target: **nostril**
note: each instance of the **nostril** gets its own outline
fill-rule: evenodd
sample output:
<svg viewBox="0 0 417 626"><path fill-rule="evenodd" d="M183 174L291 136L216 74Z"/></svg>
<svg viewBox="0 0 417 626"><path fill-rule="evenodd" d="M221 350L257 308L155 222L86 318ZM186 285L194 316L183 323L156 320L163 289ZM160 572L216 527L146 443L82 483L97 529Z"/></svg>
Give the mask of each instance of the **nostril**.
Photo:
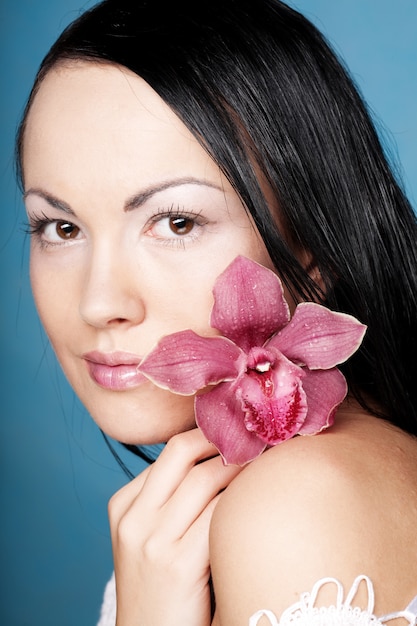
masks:
<svg viewBox="0 0 417 626"><path fill-rule="evenodd" d="M95 260L91 264L83 286L79 306L79 312L82 319L89 325L101 328L107 328L111 326L134 325L141 323L145 315L145 308L140 289L131 276L131 273L124 270L121 276L120 264L115 261L97 253Z"/></svg>
<svg viewBox="0 0 417 626"><path fill-rule="evenodd" d="M102 325L107 327L109 326L120 325L124 324L129 323L129 319L124 317L109 317L109 319L105 320L103 320L103 324Z"/></svg>

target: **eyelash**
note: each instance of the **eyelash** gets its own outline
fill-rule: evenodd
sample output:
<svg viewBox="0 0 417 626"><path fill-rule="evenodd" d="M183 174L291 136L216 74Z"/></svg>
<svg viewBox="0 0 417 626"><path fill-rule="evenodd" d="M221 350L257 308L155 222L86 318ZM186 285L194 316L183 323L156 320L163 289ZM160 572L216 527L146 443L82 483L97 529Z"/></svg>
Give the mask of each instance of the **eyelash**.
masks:
<svg viewBox="0 0 417 626"><path fill-rule="evenodd" d="M149 231L155 225L166 219L174 220L175 219L183 219L192 222L192 230L195 230L195 227L200 227L205 226L208 222L208 220L202 217L201 212L193 213L181 210L180 206L176 207L173 205L168 209L158 209L156 213L151 217L148 223L151 226L145 230ZM199 235L195 234L191 231L191 233L180 234L175 236L175 232L171 239L160 238L159 241L157 236L154 237L160 244L170 246L185 247L186 243L191 243L197 239Z"/></svg>
<svg viewBox="0 0 417 626"><path fill-rule="evenodd" d="M66 243L65 239L59 242L46 241L43 237L44 233L47 226L53 224L65 224L72 225L76 228L79 228L70 221L48 217L44 212L40 216L34 215L30 216L28 224L25 225L25 232L32 237L36 238L43 248L63 245ZM148 224L145 228L145 232L150 232L152 227L166 219L183 219L192 222L192 229L206 225L208 221L201 216L201 212L193 213L181 210L181 208L173 205L168 209L158 209L156 213L148 220ZM175 232L170 240L163 237L153 236L157 243L168 246L176 246L180 248L185 248L186 243L195 241L200 235L196 234L190 233L179 234L175 236Z"/></svg>
<svg viewBox="0 0 417 626"><path fill-rule="evenodd" d="M49 217L43 212L40 216L34 215L30 216L29 220L24 229L25 233L32 237L36 238L39 243L43 248L62 245L66 243L64 239L62 242L55 242L47 241L41 237L44 233L47 226L51 224L67 224L79 228L74 224L67 220L57 219Z"/></svg>

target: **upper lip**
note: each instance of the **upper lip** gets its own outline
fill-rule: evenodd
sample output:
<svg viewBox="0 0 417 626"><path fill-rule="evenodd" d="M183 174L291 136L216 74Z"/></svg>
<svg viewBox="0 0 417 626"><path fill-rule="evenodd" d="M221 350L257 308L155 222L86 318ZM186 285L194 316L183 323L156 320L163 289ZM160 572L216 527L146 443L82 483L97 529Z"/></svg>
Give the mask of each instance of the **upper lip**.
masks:
<svg viewBox="0 0 417 626"><path fill-rule="evenodd" d="M88 361L109 366L132 365L137 365L141 362L142 358L135 354L122 351L117 351L105 353L98 351L91 351L83 354L83 358Z"/></svg>

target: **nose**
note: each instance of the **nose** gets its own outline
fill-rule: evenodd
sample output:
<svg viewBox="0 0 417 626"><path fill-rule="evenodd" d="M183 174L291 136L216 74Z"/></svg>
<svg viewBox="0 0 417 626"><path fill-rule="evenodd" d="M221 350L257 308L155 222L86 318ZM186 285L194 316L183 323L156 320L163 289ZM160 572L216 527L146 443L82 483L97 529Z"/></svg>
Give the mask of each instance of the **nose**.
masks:
<svg viewBox="0 0 417 626"><path fill-rule="evenodd" d="M140 324L145 319L145 305L140 293L139 278L139 268L132 266L131 260L122 258L118 255L113 254L107 249L100 254L96 254L91 258L88 269L83 279L82 292L79 307L79 313L84 322L94 327L101 328L123 325L127 326Z"/></svg>

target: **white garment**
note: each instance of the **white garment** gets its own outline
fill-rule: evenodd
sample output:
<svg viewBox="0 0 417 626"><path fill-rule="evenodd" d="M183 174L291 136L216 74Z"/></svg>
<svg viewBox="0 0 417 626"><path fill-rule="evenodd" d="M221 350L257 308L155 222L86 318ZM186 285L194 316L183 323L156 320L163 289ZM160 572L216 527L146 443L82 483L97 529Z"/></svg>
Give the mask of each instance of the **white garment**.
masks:
<svg viewBox="0 0 417 626"><path fill-rule="evenodd" d="M104 593L99 622L98 622L97 626L115 626L116 620L116 599L115 580L114 571L105 588Z"/></svg>
<svg viewBox="0 0 417 626"><path fill-rule="evenodd" d="M378 617L374 616L374 592L372 583L368 577L359 575L354 582L345 599L342 585L336 579L328 578L318 581L311 592L302 594L299 602L286 609L278 622L275 615L269 610L261 610L257 612L250 618L248 626L256 626L263 615L268 618L271 626L383 626L393 619L401 617L407 620L410 626L417 626L417 596L404 611ZM114 573L106 586L103 599L100 618L97 626L115 626L116 618L116 601ZM319 608L314 606L320 589L326 584L334 584L336 588L336 602L334 606ZM363 580L367 586L368 592L368 605L366 609L362 610L354 605L354 599L359 586Z"/></svg>
<svg viewBox="0 0 417 626"><path fill-rule="evenodd" d="M389 614L384 616L376 617L374 613L374 592L371 580L366 576L357 576L345 599L343 587L340 582L333 578L322 579L315 584L311 593L303 593L299 601L291 606L283 612L279 621L270 610L261 610L255 613L249 620L249 626L256 626L263 615L268 618L271 626L383 626L393 619L403 617L412 626L417 625L417 596L404 611ZM319 608L315 606L319 591L326 585L334 585L336 589L336 600L333 606ZM365 610L354 605L354 600L359 587L362 582L366 583L368 595L368 604Z"/></svg>

